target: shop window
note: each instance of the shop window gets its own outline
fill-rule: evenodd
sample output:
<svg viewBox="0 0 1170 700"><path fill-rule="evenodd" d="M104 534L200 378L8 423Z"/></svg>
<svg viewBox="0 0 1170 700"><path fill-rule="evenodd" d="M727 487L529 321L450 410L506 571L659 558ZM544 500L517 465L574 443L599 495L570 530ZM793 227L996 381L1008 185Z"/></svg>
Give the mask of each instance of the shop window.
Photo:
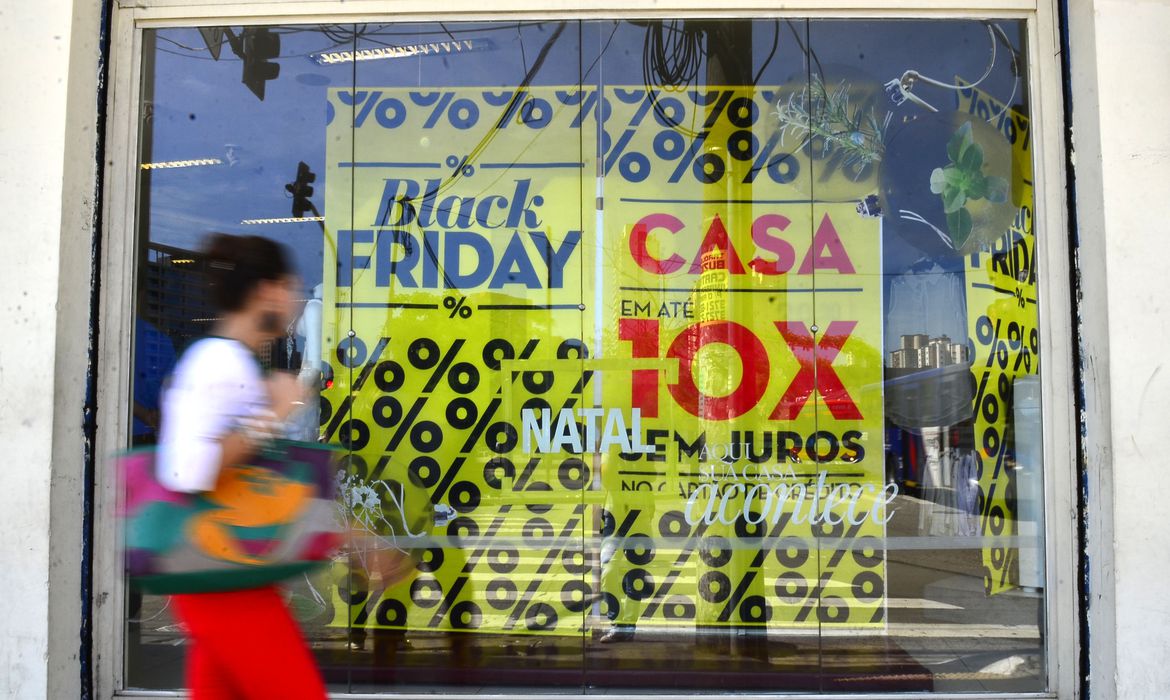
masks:
<svg viewBox="0 0 1170 700"><path fill-rule="evenodd" d="M264 234L293 250L307 313L261 356L265 366L321 376L321 401L299 417L298 434L342 446L338 515L356 535L332 565L288 582L287 595L331 687L340 692L1020 692L1046 689L1043 470L1038 382L1041 364L1026 33L1023 21L688 19L392 23L145 29L141 121L133 443L154 441L159 393L176 356L217 321L201 285L201 239L212 231ZM128 595L125 685L145 690L181 687L184 646L166 597Z"/></svg>

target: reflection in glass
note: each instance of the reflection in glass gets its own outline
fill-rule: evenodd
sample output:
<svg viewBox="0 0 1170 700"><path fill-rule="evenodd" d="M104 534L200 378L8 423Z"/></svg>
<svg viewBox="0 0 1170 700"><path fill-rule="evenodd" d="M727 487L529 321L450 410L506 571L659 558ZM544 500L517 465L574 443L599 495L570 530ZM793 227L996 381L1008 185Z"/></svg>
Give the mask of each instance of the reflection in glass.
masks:
<svg viewBox="0 0 1170 700"><path fill-rule="evenodd" d="M264 361L322 376L320 410L299 429L345 447L338 513L353 536L331 567L288 584L288 596L334 689L361 692L429 690L873 692L1043 690L1043 530L1038 328L1029 111L1023 24L1013 21L681 20L436 23L146 31L140 200L134 441L150 441L150 407L168 365L212 320L189 281L203 263L194 251L206 232L258 230L295 248L307 312ZM181 639L162 599L131 599L127 659L129 687L172 688L181 683Z"/></svg>

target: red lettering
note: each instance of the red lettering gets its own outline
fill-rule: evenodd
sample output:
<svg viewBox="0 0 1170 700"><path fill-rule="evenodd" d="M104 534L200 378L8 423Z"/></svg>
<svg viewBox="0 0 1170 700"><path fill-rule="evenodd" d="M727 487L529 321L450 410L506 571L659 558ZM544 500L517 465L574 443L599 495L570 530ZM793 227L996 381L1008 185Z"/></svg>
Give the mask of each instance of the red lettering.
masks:
<svg viewBox="0 0 1170 700"><path fill-rule="evenodd" d="M833 368L832 363L856 326L856 321L832 321L818 343L804 322L788 322L776 321L775 324L799 363L800 368L769 418L783 420L795 420L815 388L820 394L833 417L839 420L861 420L863 416Z"/></svg>
<svg viewBox="0 0 1170 700"><path fill-rule="evenodd" d="M753 408L764 394L768 384L769 364L766 350L760 340L747 327L731 321L692 324L676 337L667 353L667 357L679 359L678 382L667 387L679 406L691 414L707 420L729 420L744 414ZM732 347L739 355L742 365L742 373L739 385L729 395L716 397L701 393L695 382L692 367L694 359L700 349L710 343L723 343Z"/></svg>
<svg viewBox="0 0 1170 700"><path fill-rule="evenodd" d="M731 274L745 274L745 270L735 249L719 216L715 215L707 232L693 260L689 270L690 274L695 275L702 273L702 258L709 250L716 249L722 251L725 262L724 267L729 270Z"/></svg>
<svg viewBox="0 0 1170 700"><path fill-rule="evenodd" d="M769 232L773 230L784 231L790 223L790 219L778 214L764 214L757 218L752 224L752 240L757 247L776 255L776 260L766 260L758 255L749 262L749 266L754 270L764 275L777 275L787 273L793 266L795 262L795 251L790 243Z"/></svg>
<svg viewBox="0 0 1170 700"><path fill-rule="evenodd" d="M811 274L816 270L835 270L842 274L854 274L855 270L839 236L828 215L825 214L815 234L811 245L799 269L799 274ZM822 255L822 251L827 251L827 255Z"/></svg>
<svg viewBox="0 0 1170 700"><path fill-rule="evenodd" d="M766 392L771 370L766 348L749 328L729 320L689 325L673 340L665 356L678 361L678 381L666 386L677 404L688 413L707 420L729 420L739 417L754 408ZM833 321L818 342L805 323L776 321L775 324L800 366L783 395L769 416L771 420L796 421L815 389L832 415L836 420L861 420L863 416L832 365L857 325L857 321ZM711 343L723 343L733 348L740 357L742 372L739 384L726 396L710 396L700 390L694 379L694 361L700 349ZM618 323L620 340L631 342L631 356L635 359L658 359L660 350L660 322L655 319L620 318ZM631 407L639 409L645 418L659 417L659 369L636 369L631 372Z"/></svg>
<svg viewBox="0 0 1170 700"><path fill-rule="evenodd" d="M675 237L686 227L677 216L665 213L654 213L643 217L630 229L628 246L635 263L643 270L660 276L684 270L690 275L701 275L704 255L712 251L722 252L722 266L733 275L746 275L745 266L721 218L715 214L688 267L685 257L675 252L666 257L659 257L660 251L651 252L648 242L651 233L660 229ZM797 252L793 244L775 233L788 229L792 221L782 214L762 214L754 220L751 227L751 239L757 249L774 255L776 259L770 260L757 253L746 266L763 275L780 275L790 273L794 268ZM856 274L855 269L841 238L829 216L825 214L804 253L797 274L810 275L819 270L832 271L842 274ZM675 239L680 246L689 248L690 236Z"/></svg>
<svg viewBox="0 0 1170 700"><path fill-rule="evenodd" d="M651 254L647 247L647 241L650 231L657 229L664 229L674 235L684 228L683 222L673 215L662 213L656 213L645 216L635 224L630 233L629 242L629 247L634 260L643 269L654 274L666 274L677 271L685 264L685 259L676 253L665 259L660 259Z"/></svg>
<svg viewBox="0 0 1170 700"><path fill-rule="evenodd" d="M631 356L636 359L659 358L659 321L654 319L620 318L619 323L619 339L631 342ZM631 408L640 408L642 417L653 418L658 417L659 371L652 369L632 370L631 393Z"/></svg>

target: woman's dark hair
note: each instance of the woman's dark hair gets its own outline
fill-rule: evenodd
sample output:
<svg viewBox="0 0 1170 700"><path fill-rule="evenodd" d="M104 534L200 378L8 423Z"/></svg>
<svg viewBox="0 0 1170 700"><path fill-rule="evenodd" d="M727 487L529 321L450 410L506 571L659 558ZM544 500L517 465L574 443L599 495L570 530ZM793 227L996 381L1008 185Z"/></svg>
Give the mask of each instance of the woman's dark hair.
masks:
<svg viewBox="0 0 1170 700"><path fill-rule="evenodd" d="M284 247L271 240L257 236L235 236L216 232L208 237L203 246L206 257L205 271L211 288L212 298L218 309L227 312L239 310L245 303L249 295L261 281L276 281L292 273Z"/></svg>

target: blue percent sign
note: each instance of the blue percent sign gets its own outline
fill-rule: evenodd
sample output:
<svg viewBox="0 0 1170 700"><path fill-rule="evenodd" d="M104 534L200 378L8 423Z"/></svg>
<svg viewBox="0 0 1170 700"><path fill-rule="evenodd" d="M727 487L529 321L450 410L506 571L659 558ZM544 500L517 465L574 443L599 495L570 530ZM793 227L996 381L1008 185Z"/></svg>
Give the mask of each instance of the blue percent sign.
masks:
<svg viewBox="0 0 1170 700"><path fill-rule="evenodd" d="M787 184L792 182L798 177L800 169L799 161L789 152L774 153L781 137L777 129L769 138L762 148L758 146L758 141L753 139L751 146L744 155L754 158L752 166L743 178L743 183L753 183L761 171L766 171L770 179L777 184Z"/></svg>
<svg viewBox="0 0 1170 700"><path fill-rule="evenodd" d="M552 104L546 99L530 95L525 87L514 91L507 91L496 93L485 91L481 93L486 105L504 108L493 127L498 130L506 129L514 122L519 122L533 130L543 129L551 122L555 114ZM562 96L568 93L558 92L557 96L562 104L578 104L579 99L568 101ZM580 127L579 121L584 116L580 116L573 126Z"/></svg>
<svg viewBox="0 0 1170 700"><path fill-rule="evenodd" d="M742 179L742 183L753 183L761 172L766 172L773 182L780 184L792 182L799 174L799 162L789 153L775 152L781 140L779 131L775 131L761 147L760 138L752 131L758 120L761 109L749 96L735 96L734 91L714 91L702 94L692 91L690 97L696 108L704 110L704 120L700 131L689 138L674 127L683 111L682 103L670 98L660 99L655 116L659 124L666 128L654 136L653 149L656 158L676 164L668 179L672 183L679 182L688 170L697 181L708 184L718 183L725 175L730 163L718 152L723 149L732 161L752 163ZM712 142L712 132L722 119L735 129L720 143Z"/></svg>
<svg viewBox="0 0 1170 700"><path fill-rule="evenodd" d="M355 107L353 122L355 127L361 127L372 113L379 125L385 128L397 128L403 124L407 116L407 108L401 100L393 97L383 97L383 91L369 91L339 92L339 99L345 104Z"/></svg>
<svg viewBox="0 0 1170 700"><path fill-rule="evenodd" d="M608 100L599 100L599 91L595 89L573 91L556 91L555 95L560 103L567 106L579 105L578 111L570 125L571 128L580 128L591 114L596 114L597 121L604 122L608 119L611 109Z"/></svg>
<svg viewBox="0 0 1170 700"><path fill-rule="evenodd" d="M480 114L478 105L470 99L466 98L455 99L455 94L450 91L437 92L409 92L411 102L421 107L432 107L423 124L423 129L431 129L438 125L440 120L445 117L448 124L454 128L464 130L473 127L478 121Z"/></svg>
<svg viewBox="0 0 1170 700"><path fill-rule="evenodd" d="M447 167L451 168L453 175L457 174L461 174L466 177L473 175L475 171L474 166L469 163L469 159L467 155L460 157L452 154L447 157L445 161Z"/></svg>
<svg viewBox="0 0 1170 700"><path fill-rule="evenodd" d="M696 109L701 106L707 110L701 131L692 136L688 145L682 134L672 129L674 125L680 124L685 113L682 103L672 98L658 99L655 116L659 124L668 129L656 135L654 142L654 151L657 156L668 161L679 161L668 179L669 183L677 183L689 168L697 181L712 184L720 181L726 171L726 164L722 157L711 151L703 152L712 129L723 115L734 94L732 91L717 91L699 96L693 95L691 100L696 101ZM666 113L676 105L675 115Z"/></svg>
<svg viewBox="0 0 1170 700"><path fill-rule="evenodd" d="M615 164L619 166L619 172L627 182L642 182L650 175L650 162L646 155L637 151L625 152L639 126L653 107L657 98L655 92L640 90L624 90L619 88L614 90L615 97L622 103L639 105L627 122L626 128L615 144L611 143L609 132L603 129L600 135L600 151L606 154L603 163L603 174L608 175ZM673 98L667 99L677 105L680 113L683 109L682 104Z"/></svg>

